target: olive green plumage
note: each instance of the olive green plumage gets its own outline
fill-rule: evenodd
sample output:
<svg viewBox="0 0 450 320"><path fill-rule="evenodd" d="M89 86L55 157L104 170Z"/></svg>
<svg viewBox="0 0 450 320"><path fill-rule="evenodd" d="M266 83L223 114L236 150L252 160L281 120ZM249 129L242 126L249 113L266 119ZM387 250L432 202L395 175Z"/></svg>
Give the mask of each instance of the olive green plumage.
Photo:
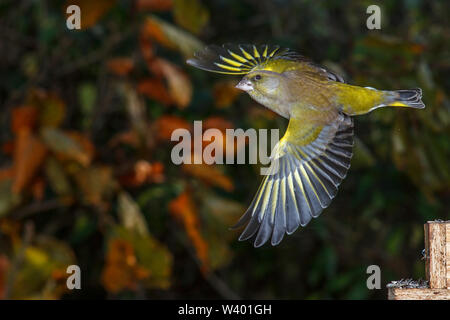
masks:
<svg viewBox="0 0 450 320"><path fill-rule="evenodd" d="M346 175L352 155L353 137L353 122L351 116L365 114L377 108L387 106L421 108L426 107L421 100L421 89L390 91L385 91L346 84L340 76L287 49L282 49L277 46L231 45L223 46L208 46L187 63L203 70L227 74L244 75L237 87L247 92L253 99L282 116L290 120L285 134L276 146L272 154L272 165L269 174L265 176L249 208L237 223L236 227L247 225L239 239L244 240L256 235L254 246L260 247L271 238L271 245L277 245L283 238L285 233L291 234L300 226L304 226L313 218L317 217L331 202L337 192L337 188Z"/></svg>

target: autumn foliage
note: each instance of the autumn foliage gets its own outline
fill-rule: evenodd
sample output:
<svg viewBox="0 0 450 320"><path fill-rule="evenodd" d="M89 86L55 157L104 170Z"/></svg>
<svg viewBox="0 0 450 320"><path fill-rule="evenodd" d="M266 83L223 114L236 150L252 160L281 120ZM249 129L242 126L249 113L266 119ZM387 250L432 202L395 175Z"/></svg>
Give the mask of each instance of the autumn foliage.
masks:
<svg viewBox="0 0 450 320"><path fill-rule="evenodd" d="M356 2L341 12L332 4L282 1L285 7L259 1L148 0L121 1L109 0L73 0L60 2L29 1L19 7L14 0L0 6L0 66L6 69L0 76L1 133L0 144L0 299L119 298L321 298L382 298L381 294L365 290L365 266L377 263L393 278L422 276L420 268L411 264L422 247L421 225L426 219L448 218L450 169L448 81L444 26L449 6L416 2L402 5L391 2L385 13L408 12L386 28L385 33L366 32L364 8ZM258 165L174 164L171 157L173 130L183 129L192 134L194 121L202 120L203 130L214 128L225 134L228 128L285 128L286 121L255 103L235 88L238 78L213 75L187 66L184 62L207 43L236 42L242 40L258 43L274 43L294 48L344 75L352 83L389 89L422 86L427 107L421 112L381 110L356 121L357 136L351 172L327 212L308 227L285 239L278 248L265 247L258 250L237 240L238 233L229 229L244 212L261 179ZM78 264L83 273L82 293L66 289L67 265ZM66 30L66 5L78 4L83 14L81 30ZM248 141L237 141L227 148L225 139L217 142L226 156L246 149ZM421 29L430 27L432 37ZM203 149L211 142L202 141Z"/></svg>

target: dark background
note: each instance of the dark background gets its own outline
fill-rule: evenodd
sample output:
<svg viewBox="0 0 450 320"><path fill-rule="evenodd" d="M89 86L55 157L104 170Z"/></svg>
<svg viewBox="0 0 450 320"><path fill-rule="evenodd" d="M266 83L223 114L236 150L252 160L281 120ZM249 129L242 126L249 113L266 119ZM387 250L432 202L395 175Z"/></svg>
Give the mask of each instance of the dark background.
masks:
<svg viewBox="0 0 450 320"><path fill-rule="evenodd" d="M0 143L0 298L91 298L200 299L223 298L278 299L386 299L385 285L392 280L424 278L423 246L423 224L428 220L449 218L450 172L449 115L450 30L448 20L449 4L445 1L263 1L101 0L45 1L7 0L0 3ZM341 74L352 84L388 90L422 87L426 109L381 109L355 119L356 145L352 166L333 203L317 220L283 240L280 246L255 249L250 242L237 242L238 231L227 230L247 207L261 179L257 165L173 165L170 159L171 133L175 128L191 128L194 120L203 120L203 128L285 128L287 123L234 89L239 77L219 76L187 66L184 61L205 44L231 42L285 45ZM81 6L82 30L67 30L65 9L70 3ZM82 271L81 290L66 290L66 266L77 263ZM382 274L382 291L366 289L366 267L379 264ZM366 29L367 8L372 3L381 6L381 30Z"/></svg>

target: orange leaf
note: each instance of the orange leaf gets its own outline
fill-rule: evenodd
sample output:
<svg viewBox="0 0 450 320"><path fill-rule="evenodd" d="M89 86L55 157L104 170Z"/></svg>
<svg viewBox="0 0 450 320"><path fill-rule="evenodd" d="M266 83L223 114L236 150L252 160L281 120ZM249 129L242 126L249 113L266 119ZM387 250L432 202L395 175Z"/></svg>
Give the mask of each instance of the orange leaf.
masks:
<svg viewBox="0 0 450 320"><path fill-rule="evenodd" d="M124 144L132 146L136 148L139 146L139 138L136 132L134 131L124 131L126 132L121 132L116 134L109 140L108 145L111 147L115 147L119 145L120 144Z"/></svg>
<svg viewBox="0 0 450 320"><path fill-rule="evenodd" d="M154 52L153 45L150 39L148 39L145 35L141 34L141 35L139 38L139 46L143 57L147 62L147 63L152 60L154 56Z"/></svg>
<svg viewBox="0 0 450 320"><path fill-rule="evenodd" d="M12 109L12 117L11 122L12 120L11 128L13 133L17 134L21 129L27 129L31 130L35 127L37 120L38 113L36 108L33 106L23 106Z"/></svg>
<svg viewBox="0 0 450 320"><path fill-rule="evenodd" d="M172 103L172 99L164 84L160 79L154 78L149 78L140 81L137 87L138 92L145 95L150 98L162 103L165 105L169 105Z"/></svg>
<svg viewBox="0 0 450 320"><path fill-rule="evenodd" d="M165 115L156 120L155 124L155 128L156 134L158 139L162 141L170 141L171 137L173 131L180 128L190 130L191 128L190 124L185 120L179 117L170 115Z"/></svg>
<svg viewBox="0 0 450 320"><path fill-rule="evenodd" d="M213 116L208 118L203 122L203 128L205 129L214 128L218 129L223 132L224 135L226 133L226 129L231 129L235 126L229 121L221 117L217 116Z"/></svg>
<svg viewBox="0 0 450 320"><path fill-rule="evenodd" d="M44 198L45 186L45 182L43 178L39 177L32 183L31 188L31 192L33 196L34 199L39 201L43 199Z"/></svg>
<svg viewBox="0 0 450 320"><path fill-rule="evenodd" d="M218 108L225 108L231 105L242 91L235 87L235 81L222 81L215 84L213 88L213 93L215 104Z"/></svg>
<svg viewBox="0 0 450 320"><path fill-rule="evenodd" d="M163 173L164 169L163 164L159 162L151 163L145 160L141 160L136 162L132 170L129 172L119 177L120 183L125 186L130 186L134 187L142 185L144 183L150 183L154 182L158 183L163 182L165 178Z"/></svg>
<svg viewBox="0 0 450 320"><path fill-rule="evenodd" d="M114 58L110 59L107 63L107 68L113 73L120 76L124 76L130 73L134 67L134 62L131 58L123 57L117 57L119 58Z"/></svg>
<svg viewBox="0 0 450 320"><path fill-rule="evenodd" d="M0 255L0 299L5 299L6 290L7 278L7 272L9 268L10 264L9 259L4 254Z"/></svg>
<svg viewBox="0 0 450 320"><path fill-rule="evenodd" d="M171 9L173 5L173 4L172 0L137 0L136 5L137 9L140 10L162 11L166 11Z"/></svg>
<svg viewBox="0 0 450 320"><path fill-rule="evenodd" d="M147 60L147 66L150 71L157 77L160 78L160 77L163 78L164 76L164 74L159 61L161 59L159 58L152 57L152 58Z"/></svg>
<svg viewBox="0 0 450 320"><path fill-rule="evenodd" d="M112 293L117 293L125 289L135 290L140 281L149 277L150 273L149 271L138 264L134 249L131 243L122 239L114 239L109 242L108 251L106 258L106 264L102 272L101 281L106 290Z"/></svg>
<svg viewBox="0 0 450 320"><path fill-rule="evenodd" d="M203 43L189 33L161 19L155 16L151 16L146 19L141 30L141 36L154 40L163 46L167 47L167 48L180 51L186 58L192 57L194 53L204 47Z"/></svg>
<svg viewBox="0 0 450 320"><path fill-rule="evenodd" d="M14 171L12 167L8 168L4 168L0 169L0 181L7 179L12 179L14 176Z"/></svg>
<svg viewBox="0 0 450 320"><path fill-rule="evenodd" d="M14 149L14 142L13 140L5 142L2 146L2 152L7 155L9 155L13 153Z"/></svg>
<svg viewBox="0 0 450 320"><path fill-rule="evenodd" d="M220 150L221 148L224 155L227 152L226 147L226 129L230 129L233 128L232 124L224 119L219 117L210 117L203 122L203 130L212 129L212 128L220 130L222 134L222 139L219 137L215 137L213 141L202 141L202 154L204 149L210 144L214 143ZM235 150L228 150L229 153ZM215 157L215 152L211 155Z"/></svg>
<svg viewBox="0 0 450 320"><path fill-rule="evenodd" d="M53 271L52 269L51 275L52 279L56 280L57 281L66 281L68 277L68 275L64 269L54 269Z"/></svg>
<svg viewBox="0 0 450 320"><path fill-rule="evenodd" d="M14 167L15 175L12 187L12 191L19 194L31 180L43 162L47 151L47 149L43 143L27 129L23 129L18 132L14 153Z"/></svg>
<svg viewBox="0 0 450 320"><path fill-rule="evenodd" d="M156 163L151 164L147 161L141 160L135 164L134 169L136 180L139 181L146 182L144 181L150 182L154 181L158 182L162 182L164 180L163 171L163 164L159 162L154 162Z"/></svg>
<svg viewBox="0 0 450 320"><path fill-rule="evenodd" d="M81 147L84 156L80 156L80 162L86 165L90 164L94 156L95 152L95 147L94 145L86 135L80 132L76 131L66 131L67 135Z"/></svg>
<svg viewBox="0 0 450 320"><path fill-rule="evenodd" d="M197 211L189 193L185 191L169 203L169 210L173 217L182 222L188 236L195 248L197 256L201 263L201 268L203 272L208 272L209 268L208 245L200 233L200 223L199 223Z"/></svg>
<svg viewBox="0 0 450 320"><path fill-rule="evenodd" d="M88 166L91 162L94 152L94 148L91 142L81 134L74 131L66 132L56 128L50 128L48 127L42 130L42 138L51 151L52 151L62 160L76 160L84 166Z"/></svg>
<svg viewBox="0 0 450 320"><path fill-rule="evenodd" d="M215 117L210 117L206 119L203 123L203 129L206 130L212 128L219 129L222 133L222 140L216 141L203 141L203 148L204 148L211 143L216 143L222 145L223 154L226 155L230 154L233 155L242 150L248 142L248 139L242 139L236 138L233 142L232 148L227 148L226 129L232 129L233 125L230 121L224 120L226 119L220 117L214 116Z"/></svg>
<svg viewBox="0 0 450 320"><path fill-rule="evenodd" d="M192 85L190 80L186 74L179 68L173 64L168 61L161 58L155 58L152 65L163 74L167 81L168 85L168 90L175 104L180 108L184 108L190 103L192 95Z"/></svg>
<svg viewBox="0 0 450 320"><path fill-rule="evenodd" d="M215 166L202 163L203 164L183 164L183 171L203 181L208 184L220 187L225 190L229 192L234 189L233 183L230 178L225 175Z"/></svg>
<svg viewBox="0 0 450 320"><path fill-rule="evenodd" d="M117 0L94 0L96 1L88 0L67 0L64 8L66 8L70 5L78 5L81 10L81 28L84 29L88 28L96 24L115 4Z"/></svg>
<svg viewBox="0 0 450 320"><path fill-rule="evenodd" d="M176 47L172 41L168 38L165 31L160 23L158 23L158 20L152 19L147 19L143 26L142 33L145 37L149 37L155 40L159 43L168 48L172 49L176 49Z"/></svg>

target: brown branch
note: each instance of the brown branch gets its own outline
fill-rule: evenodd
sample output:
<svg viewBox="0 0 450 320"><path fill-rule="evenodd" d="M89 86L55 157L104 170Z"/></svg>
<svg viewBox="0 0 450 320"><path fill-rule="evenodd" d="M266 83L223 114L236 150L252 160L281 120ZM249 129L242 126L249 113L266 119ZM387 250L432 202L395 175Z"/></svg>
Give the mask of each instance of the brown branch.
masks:
<svg viewBox="0 0 450 320"><path fill-rule="evenodd" d="M47 211L68 206L70 203L66 201L62 201L61 199L54 199L41 202L35 202L25 207L19 209L11 213L12 218L19 220L29 217L38 213Z"/></svg>
<svg viewBox="0 0 450 320"><path fill-rule="evenodd" d="M109 54L112 49L113 49L124 40L129 36L135 33L139 25L136 21L125 31L121 33L116 33L106 41L102 48L94 52L75 61L70 62L60 68L55 74L56 77L64 76L77 71L95 63L100 61Z"/></svg>

